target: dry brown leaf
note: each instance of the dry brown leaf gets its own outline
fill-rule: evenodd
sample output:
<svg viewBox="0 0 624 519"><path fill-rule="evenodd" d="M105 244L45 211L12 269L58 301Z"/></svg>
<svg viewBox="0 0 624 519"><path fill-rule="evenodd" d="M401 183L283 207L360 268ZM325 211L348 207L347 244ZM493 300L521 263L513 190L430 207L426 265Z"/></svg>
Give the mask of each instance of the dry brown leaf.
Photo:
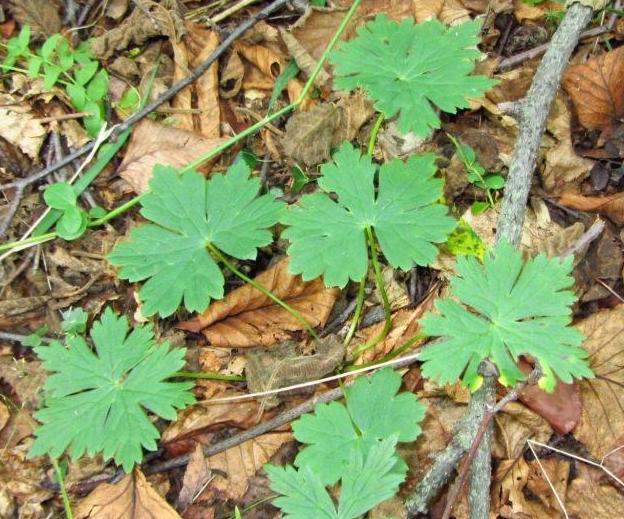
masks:
<svg viewBox="0 0 624 519"><path fill-rule="evenodd" d="M588 467L582 464L577 464L578 473L576 478L572 480L567 494L566 505L569 516L580 519L612 519L622 517L624 513L624 494L611 484L602 484L602 472L596 469Z"/></svg>
<svg viewBox="0 0 624 519"><path fill-rule="evenodd" d="M439 14L439 20L445 24L451 26L458 25L471 20L470 12L467 10L459 0L445 0L444 4Z"/></svg>
<svg viewBox="0 0 624 519"><path fill-rule="evenodd" d="M19 404L29 409L33 410L39 408L39 392L46 379L46 374L38 360L28 361L22 358L18 360L9 355L0 355L0 381L3 381L16 395Z"/></svg>
<svg viewBox="0 0 624 519"><path fill-rule="evenodd" d="M191 85L176 95L172 103L172 107L184 110L189 110L189 112L176 114L175 118L179 123L178 127L191 131L195 131L208 138L220 137L220 125L221 121L219 99L218 62L214 64ZM173 45L175 58L174 83L179 81L188 75L191 69L198 67L214 50L219 43L219 37L216 32L198 24L187 22L186 27L187 32L182 41ZM192 109L200 109L201 113L195 118L191 112Z"/></svg>
<svg viewBox="0 0 624 519"><path fill-rule="evenodd" d="M282 139L282 143L286 156L306 166L311 166L322 163L328 159L336 130L340 119L339 109L330 103L321 103L306 112L297 112L289 118L286 124L286 130Z"/></svg>
<svg viewBox="0 0 624 519"><path fill-rule="evenodd" d="M285 57L274 50L262 45L251 45L240 42L234 45L234 49L246 60L252 64L265 75L274 80L280 75L283 69L285 61Z"/></svg>
<svg viewBox="0 0 624 519"><path fill-rule="evenodd" d="M418 334L420 328L418 322L423 315L432 308L434 299L438 292L437 290L433 290L426 299L421 302L415 309L401 309L395 312L392 317L392 327L387 337L380 343L371 349L365 352L356 360L355 364L364 364L375 361L387 355ZM369 340L377 336L383 328L384 323L382 322L377 324L370 326L358 332L355 339L350 346L348 350L352 351ZM423 342L422 340L413 344L412 348L416 348Z"/></svg>
<svg viewBox="0 0 624 519"><path fill-rule="evenodd" d="M227 427L248 428L257 417L259 406L255 400L246 400L244 401L198 404L179 412L177 420L169 424L162 435L161 442L166 449L171 444L182 441L204 433L217 431ZM229 397L238 395L228 393L219 396Z"/></svg>
<svg viewBox="0 0 624 519"><path fill-rule="evenodd" d="M624 304L610 310L604 309L578 323L578 329L587 336L584 347L589 353L589 363L596 376L596 379L582 380L581 385L583 407L580 421L574 432L574 436L583 443L594 457L600 459L608 453L624 431L624 356Z"/></svg>
<svg viewBox="0 0 624 519"><path fill-rule="evenodd" d="M431 19L437 19L446 0L413 0L414 15L417 23L421 23Z"/></svg>
<svg viewBox="0 0 624 519"><path fill-rule="evenodd" d="M243 77L245 73L245 68L241 58L237 51L232 51L221 73L219 85L220 85L220 96L226 100L235 96L239 93L242 86Z"/></svg>
<svg viewBox="0 0 624 519"><path fill-rule="evenodd" d="M583 211L598 213L607 217L617 224L624 225L624 193L618 193L601 197L587 196L571 193L564 193L559 199L559 203L565 206Z"/></svg>
<svg viewBox="0 0 624 519"><path fill-rule="evenodd" d="M166 126L146 119L138 124L133 132L124 158L118 170L118 174L131 185L138 194L147 191L153 168L157 164L168 165L180 169L226 140L222 138L208 139L196 133ZM206 166L201 169L205 170Z"/></svg>
<svg viewBox="0 0 624 519"><path fill-rule="evenodd" d="M180 323L178 327L185 330L203 333L213 346L236 348L241 347L268 346L289 338L289 332L303 329L302 324L286 311L250 285L244 285L231 292L222 300L213 302L203 313L190 320ZM272 267L257 276L255 280L300 313L313 327L324 325L339 294L339 289L325 287L321 278L305 282L299 277L288 273L288 259L283 259Z"/></svg>
<svg viewBox="0 0 624 519"><path fill-rule="evenodd" d="M142 46L148 39L165 35L173 41L177 40L177 36L185 32L183 20L177 0L163 0L159 2L152 0L141 0L144 9L136 8L131 13L119 26L109 29L100 36L90 40L91 50L95 56L101 59L108 59L117 51L126 49L130 45Z"/></svg>
<svg viewBox="0 0 624 519"><path fill-rule="evenodd" d="M514 459L521 456L525 449L527 438L546 443L552 434L552 429L546 420L523 405L517 402L512 402L494 417L495 427L495 432L492 449L494 456L501 459Z"/></svg>
<svg viewBox="0 0 624 519"><path fill-rule="evenodd" d="M296 342L288 341L270 349L262 348L249 350L246 355L247 363L245 370L248 389L251 393L261 392L319 379L332 372L342 363L345 353L344 345L332 335L314 343L314 353L310 355L304 355ZM263 398L262 403L263 408L276 406L279 402L278 394Z"/></svg>
<svg viewBox="0 0 624 519"><path fill-rule="evenodd" d="M15 447L7 446L2 443L0 450L0 488L13 498L20 509L19 518L27 517L42 518L46 515L36 515L30 516L25 513L27 503L37 504L53 497L54 493L51 489L46 488L48 479L46 472L46 459L42 457L27 459L28 446L23 444Z"/></svg>
<svg viewBox="0 0 624 519"><path fill-rule="evenodd" d="M225 494L226 499L239 499L244 495L249 487L249 480L278 450L284 444L292 439L292 433L271 433L262 435L209 458L207 462L210 469L218 474L211 485Z"/></svg>
<svg viewBox="0 0 624 519"><path fill-rule="evenodd" d="M30 25L33 35L39 35L50 36L61 31L62 23L59 14L59 3L54 0L10 0L9 7L10 11L21 26Z"/></svg>
<svg viewBox="0 0 624 519"><path fill-rule="evenodd" d="M135 469L132 473L127 475L119 482L113 485L106 483L101 484L74 508L74 516L79 519L180 519L178 513L167 503L165 499L152 488L139 469Z"/></svg>
<svg viewBox="0 0 624 519"><path fill-rule="evenodd" d="M305 49L291 33L280 27L280 35L290 55L295 61L299 69L301 69L307 77L311 77L316 67L317 62ZM314 84L319 87L323 87L330 79L329 74L322 68L315 77Z"/></svg>
<svg viewBox="0 0 624 519"><path fill-rule="evenodd" d="M203 452L203 447L199 442L191 455L183 478L182 487L178 496L178 503L180 508L184 510L194 501L196 497L203 489L212 476L212 473L209 467Z"/></svg>
<svg viewBox="0 0 624 519"><path fill-rule="evenodd" d="M2 94L0 97L0 120L3 122L0 125L0 136L19 148L33 160L38 160L39 151L46 137L47 133L46 129L32 113L29 105L18 101L8 94Z"/></svg>
<svg viewBox="0 0 624 519"><path fill-rule="evenodd" d="M0 402L0 431L2 431L9 421L10 415L9 411L6 405L1 401Z"/></svg>
<svg viewBox="0 0 624 519"><path fill-rule="evenodd" d="M580 122L586 128L600 130L607 135L617 127L624 116L624 48L621 47L594 58L584 64L574 65L568 68L563 79L563 85L572 99Z"/></svg>
<svg viewBox="0 0 624 519"><path fill-rule="evenodd" d="M594 162L586 158L577 155L572 144L570 127L571 119L569 111L562 98L558 95L551 110L547 123L547 130L557 139L558 143L545 152L545 163L542 173L542 184L546 191L553 193L561 192L562 188L571 189L580 184L589 174Z"/></svg>
<svg viewBox="0 0 624 519"><path fill-rule="evenodd" d="M546 12L561 11L565 10L564 4L560 2L552 0L536 3L532 5L528 2L521 0L514 0L514 14L516 19L521 23L525 20L542 20Z"/></svg>

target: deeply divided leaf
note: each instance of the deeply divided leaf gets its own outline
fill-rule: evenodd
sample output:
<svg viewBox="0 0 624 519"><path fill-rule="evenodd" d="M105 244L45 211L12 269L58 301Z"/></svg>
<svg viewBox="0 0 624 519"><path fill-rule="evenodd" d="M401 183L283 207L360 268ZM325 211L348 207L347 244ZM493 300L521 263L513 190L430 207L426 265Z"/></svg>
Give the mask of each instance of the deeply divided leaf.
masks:
<svg viewBox="0 0 624 519"><path fill-rule="evenodd" d="M121 268L119 276L133 282L147 280L139 292L143 305L142 310L145 315L159 314L164 317L172 314L182 302L189 311L203 311L211 300L223 297L224 279L219 267L207 249L211 245L238 259L255 259L258 248L272 242L272 234L268 229L279 220L282 207L273 194L257 195L261 181L250 177L250 170L242 160L230 167L226 175L216 174L207 182L198 172L192 171L181 174L171 167L156 166L150 185L150 192L143 198L141 214L153 223L137 226L131 232L128 240L118 245L109 256L109 262Z"/></svg>
<svg viewBox="0 0 624 519"><path fill-rule="evenodd" d="M382 14L358 30L358 37L341 45L331 58L335 66L335 88L349 90L361 87L375 104L375 108L389 118L399 114L399 129L405 133L412 131L421 136L426 136L432 128L439 128L441 123L435 108L454 114L458 108L465 108L469 106L468 98L479 97L496 82L484 76L471 76L475 61L481 56L478 49L480 24L477 20L448 28L435 19L415 25L412 19L406 18L400 22L392 21Z"/></svg>
<svg viewBox="0 0 624 519"><path fill-rule="evenodd" d="M397 394L401 383L401 377L389 368L374 375L371 379L361 378L346 390L347 408L336 402L316 406L315 414L305 415L293 424L293 431L297 440L309 445L298 454L294 464L299 467L309 466L321 479L324 484L333 484L345 473L346 467L356 452L367 452L370 447L381 439L395 435L399 441L414 441L419 435L421 430L418 424L424 417L424 406L420 404L412 393Z"/></svg>
<svg viewBox="0 0 624 519"><path fill-rule="evenodd" d="M291 272L302 274L304 281L323 275L327 286L345 286L349 279L360 281L367 271L368 257L365 234L367 227L374 229L384 255L392 266L407 270L415 264L424 265L433 262L438 252L434 244L444 242L456 223L447 214L447 207L436 202L442 196L442 180L433 177L436 170L433 155L412 156L405 162L395 160L380 167L377 188L375 184L376 167L367 155L363 155L348 143L344 143L334 155L334 162L321 167L322 176L318 182L321 191L302 197L299 205L291 206L282 221L290 226L282 235L292 243L288 250ZM328 196L332 191L337 195L337 202Z"/></svg>
<svg viewBox="0 0 624 519"><path fill-rule="evenodd" d="M171 350L167 343L155 343L151 326L138 327L129 333L127 318L116 316L109 307L93 326L90 335L95 350L79 335L69 335L65 345L55 342L35 349L46 370L52 373L44 385L45 405L35 416L43 424L35 432L36 438L28 455L34 456L48 453L57 458L67 449L75 460L86 453L91 456L101 452L106 460L112 458L127 472L142 459L142 448L155 451L159 433L145 412L149 411L170 421L176 418L176 411L195 401L191 393L192 383L174 383L165 381L184 365L184 349Z"/></svg>
<svg viewBox="0 0 624 519"><path fill-rule="evenodd" d="M570 275L572 260L547 259L543 254L523 263L521 253L504 241L480 263L473 257L459 257L456 266L457 275L451 282L451 292L459 302L451 298L435 302L440 315L429 314L421 320L424 332L429 335L443 337L443 342L426 348L422 352L423 374L443 384L455 382L463 374L463 381L474 390L480 385L481 378L477 371L481 361L487 357L498 366L501 382L511 386L525 377L515 364L522 354L537 359L543 372L540 386L549 391L554 388L557 376L565 383L571 383L574 378L593 377L586 360L587 354L581 347L584 336L571 325L571 306L576 299L570 288L574 281Z"/></svg>

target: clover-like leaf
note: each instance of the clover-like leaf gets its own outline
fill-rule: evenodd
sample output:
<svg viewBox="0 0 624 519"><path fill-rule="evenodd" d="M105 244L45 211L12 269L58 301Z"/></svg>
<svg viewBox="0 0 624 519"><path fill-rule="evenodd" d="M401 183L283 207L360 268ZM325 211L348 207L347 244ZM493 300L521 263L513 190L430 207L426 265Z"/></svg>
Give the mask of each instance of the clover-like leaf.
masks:
<svg viewBox="0 0 624 519"><path fill-rule="evenodd" d="M473 257L459 257L456 266L457 276L451 280L451 292L463 305L449 298L435 302L440 315L429 314L420 321L424 332L429 335L443 337L443 342L423 349L420 357L424 361L423 374L442 384L455 382L463 374L463 381L474 390L482 383L477 367L487 357L497 365L503 385L512 385L525 377L515 364L520 355L529 355L537 360L543 372L540 385L544 390L553 391L558 376L564 383L571 383L574 378L593 377L586 359L587 353L580 347L585 337L571 325L571 306L575 300L574 292L566 290L574 281L570 274L573 258L562 261L540 255L523 263L521 253L503 241L480 263Z"/></svg>
<svg viewBox="0 0 624 519"><path fill-rule="evenodd" d="M435 19L415 25L412 19L406 18L400 22L394 22L381 13L372 21L358 30L358 36L342 45L330 56L335 66L335 88L349 90L361 87L374 103L375 108L389 118L399 114L398 127L404 133L412 131L420 136L426 136L432 128L439 128L441 123L434 107L454 114L457 109L469 107L468 98L479 97L496 82L484 76L471 76L475 61L481 56L477 47L479 40L480 22L475 20L448 28Z"/></svg>
<svg viewBox="0 0 624 519"><path fill-rule="evenodd" d="M34 415L42 424L35 432L36 438L29 453L30 457L47 453L58 458L67 448L74 459L86 453L91 456L101 452L106 460L112 458L128 472L142 457L142 449L155 450L159 432L147 416L146 409L167 420L176 419L176 411L195 401L190 390L194 384L188 382L174 383L165 381L184 365L184 349L171 350L168 344L154 342L151 325L138 327L129 333L127 318L116 316L109 307L91 329L90 336L95 347L95 352L80 335L68 335L65 346L56 341L47 346L34 348L46 370L52 372L44 385L45 407Z"/></svg>
<svg viewBox="0 0 624 519"><path fill-rule="evenodd" d="M141 214L153 223L138 226L131 231L129 240L118 245L108 258L112 264L121 267L119 276L133 282L147 280L139 293L143 305L142 310L145 315L159 314L164 317L172 314L182 302L189 311L203 311L211 300L223 297L224 278L217 264L208 251L210 245L238 259L255 259L258 248L272 242L272 233L267 229L279 220L282 207L273 194L257 195L260 185L259 179L249 177L250 171L244 161L237 161L225 175L217 174L207 181L194 170L179 175L172 167L156 166L150 185L151 191L143 198Z"/></svg>
<svg viewBox="0 0 624 519"><path fill-rule="evenodd" d="M366 242L367 228L373 229L388 261L392 266L407 270L415 264L425 265L434 261L438 251L433 244L444 242L456 223L447 214L447 207L436 202L442 196L442 180L433 177L436 170L433 154L411 157L405 162L398 160L382 165L379 171L377 195L375 185L376 167L369 156L364 155L345 142L334 155L334 163L321 166L322 177L317 182L322 191L302 197L300 204L291 206L282 221L289 226L282 235L291 242L288 252L290 259L290 272L301 274L305 281L323 275L326 285L343 287L349 280L360 281L367 271L368 257ZM327 195L334 191L339 199L335 202Z"/></svg>
<svg viewBox="0 0 624 519"><path fill-rule="evenodd" d="M401 383L401 377L389 368L376 373L371 379L360 378L345 391L347 407L335 402L316 406L314 414L305 415L293 424L293 431L296 439L309 445L299 453L294 464L299 467L310 467L324 484L333 484L344 475L347 466L356 452L365 453L380 439L396 435L399 442L414 441L419 435L421 430L418 424L424 417L424 406L420 404L412 393L397 393ZM404 464L396 457L395 461L399 467Z"/></svg>

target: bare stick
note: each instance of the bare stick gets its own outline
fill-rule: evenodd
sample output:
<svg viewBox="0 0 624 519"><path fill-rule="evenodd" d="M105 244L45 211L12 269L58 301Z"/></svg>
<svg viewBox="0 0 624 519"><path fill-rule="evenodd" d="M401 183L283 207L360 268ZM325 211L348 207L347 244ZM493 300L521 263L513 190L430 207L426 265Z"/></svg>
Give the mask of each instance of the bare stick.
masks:
<svg viewBox="0 0 624 519"><path fill-rule="evenodd" d="M233 42L241 36L259 20L266 18L272 13L287 4L288 0L275 0L242 23L214 50L206 60L186 77L174 85L155 100L117 126L116 130L110 135L113 140L122 133L143 119L161 105L174 97L182 90L191 84L209 69L212 64L226 51ZM19 181L0 186L2 190L13 187L26 186L37 181L71 163L91 151L95 145L93 141L67 155L61 160ZM7 217L0 227L0 238L4 234L1 229L7 229L11 221Z"/></svg>
<svg viewBox="0 0 624 519"><path fill-rule="evenodd" d="M497 239L504 239L517 246L520 241L527 201L539 146L545 126L545 121L560 82L561 76L583 29L591 19L592 8L576 3L571 5L555 34L535 76L526 98L519 105L519 122L520 128L506 185L502 212L498 222ZM474 442L486 405L493 398L495 385L492 380L484 380L483 386L472 396L466 418L461 422L453 439L445 451L439 454L425 477L406 501L409 516L427 512L429 503L449 480L459 460ZM471 475L473 483L469 497L470 503L486 503L471 512L471 519L487 518L489 511L489 493L491 446L489 441L482 441L476 454Z"/></svg>

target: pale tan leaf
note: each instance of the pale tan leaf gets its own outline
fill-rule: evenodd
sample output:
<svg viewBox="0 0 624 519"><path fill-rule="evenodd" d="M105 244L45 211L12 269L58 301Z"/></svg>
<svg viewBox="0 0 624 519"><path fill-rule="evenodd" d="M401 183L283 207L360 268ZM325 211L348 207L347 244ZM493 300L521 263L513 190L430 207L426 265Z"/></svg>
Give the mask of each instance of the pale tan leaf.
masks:
<svg viewBox="0 0 624 519"><path fill-rule="evenodd" d="M600 459L610 451L624 430L624 304L609 310L603 309L578 323L578 327L587 337L583 347L589 352L589 363L597 378L582 381L581 386L583 405L580 422L574 431L574 436L581 441L595 458Z"/></svg>
<svg viewBox="0 0 624 519"><path fill-rule="evenodd" d="M615 519L623 516L624 510L624 495L621 488L618 490L611 480L607 485L602 477L603 473L599 470L579 463L576 467L578 471L575 478L571 481L566 501L568 516L580 519Z"/></svg>
<svg viewBox="0 0 624 519"><path fill-rule="evenodd" d="M179 412L177 420L170 423L162 435L161 442L167 449L169 445L203 433L217 431L227 427L247 428L253 424L258 415L259 404L254 400L244 400L246 401L222 402L204 404L200 403ZM219 396L227 397L238 396L238 394L228 393Z"/></svg>
<svg viewBox="0 0 624 519"><path fill-rule="evenodd" d="M178 127L191 131L196 131L205 137L211 138L220 137L220 124L221 120L219 100L218 63L216 62L191 85L178 93L172 102L173 107L182 111L175 114L175 119L178 123ZM187 33L182 40L173 44L175 62L174 77L174 83L189 75L190 71L198 66L212 53L219 43L219 38L216 32L198 24L187 22L186 27ZM201 110L198 116L193 115L192 110Z"/></svg>
<svg viewBox="0 0 624 519"><path fill-rule="evenodd" d="M153 168L157 164L181 168L214 148L226 139L220 138L208 139L196 133L166 126L146 119L138 124L132 134L129 145L123 160L118 170L118 174L131 185L138 194L147 191Z"/></svg>
<svg viewBox="0 0 624 519"><path fill-rule="evenodd" d="M249 285L243 285L230 293L222 300L213 302L203 313L190 320L180 323L178 327L185 330L203 333L212 345L231 348L238 347L268 346L289 338L289 332L303 330L303 325L280 306ZM306 282L288 272L288 259L283 259L254 279L300 313L313 327L324 325L339 294L339 289L325 287L321 278Z"/></svg>
<svg viewBox="0 0 624 519"><path fill-rule="evenodd" d="M9 5L10 11L21 26L30 25L33 35L39 35L50 36L61 31L62 23L59 14L59 3L55 0L10 0Z"/></svg>
<svg viewBox="0 0 624 519"><path fill-rule="evenodd" d="M227 99L234 97L239 93L242 86L243 79L245 72L245 68L241 58L237 51L233 51L230 55L221 73L220 82L220 94L222 98Z"/></svg>
<svg viewBox="0 0 624 519"><path fill-rule="evenodd" d="M242 497L249 487L249 481L256 473L278 450L284 444L292 439L292 433L273 433L265 434L211 457L207 461L210 469L219 474L225 474L225 476L218 475L210 485L224 492L225 496L230 499L238 499Z"/></svg>
<svg viewBox="0 0 624 519"><path fill-rule="evenodd" d="M0 136L16 146L33 160L37 160L40 149L46 137L47 133L46 129L32 113L29 105L18 101L8 94L2 94L0 97Z"/></svg>
<svg viewBox="0 0 624 519"><path fill-rule="evenodd" d="M101 484L74 508L74 516L79 519L181 519L178 514L149 484L140 470L136 468L132 473L127 475L119 482L113 485L106 483Z"/></svg>
<svg viewBox="0 0 624 519"><path fill-rule="evenodd" d="M189 462L186 468L181 489L178 498L179 507L183 509L189 506L203 489L212 476L211 472L203 452L203 447L199 442L190 456Z"/></svg>
<svg viewBox="0 0 624 519"><path fill-rule="evenodd" d="M465 8L459 0L445 0L444 4L438 16L440 21L447 25L452 26L458 25L471 20L470 12Z"/></svg>
<svg viewBox="0 0 624 519"><path fill-rule="evenodd" d="M553 431L547 421L539 415L518 402L511 402L495 418L495 432L492 449L494 456L503 459L514 459L521 456L525 449L527 438L543 442L547 442Z"/></svg>
<svg viewBox="0 0 624 519"><path fill-rule="evenodd" d="M562 3L554 0L549 0L537 3L536 1L534 6L532 3L519 0L514 0L514 14L516 19L521 23L526 20L542 20L547 12L552 12L563 11L564 7Z"/></svg>
<svg viewBox="0 0 624 519"><path fill-rule="evenodd" d="M240 42L235 45L235 49L244 59L248 61L261 71L266 76L275 79L279 76L283 69L285 62L285 58L282 54L278 53L274 50L262 45L251 45Z"/></svg>
<svg viewBox="0 0 624 519"><path fill-rule="evenodd" d="M46 374L38 360L27 361L23 358L18 360L9 355L0 355L0 380L10 387L17 398L19 404L31 410L38 408L40 403L39 392L46 379Z"/></svg>
<svg viewBox="0 0 624 519"><path fill-rule="evenodd" d="M559 203L567 207L578 209L582 211L593 212L606 216L618 225L624 224L624 193L617 193L610 195L598 197L599 196L586 196L570 193L564 193L559 199Z"/></svg>
<svg viewBox="0 0 624 519"><path fill-rule="evenodd" d="M445 2L444 0L413 0L415 20L418 24L431 19L437 19Z"/></svg>
<svg viewBox="0 0 624 519"><path fill-rule="evenodd" d="M555 138L559 142L545 152L545 164L542 174L542 184L548 192L560 192L564 188L571 190L574 186L578 186L589 174L594 162L576 154L571 139L571 118L570 113L562 97L558 95L547 120L547 129Z"/></svg>
<svg viewBox="0 0 624 519"><path fill-rule="evenodd" d="M620 47L612 51L602 54L583 64L570 66L565 73L563 80L563 85L572 99L580 122L585 127L589 129L598 129L608 134L617 127L624 116L624 48Z"/></svg>
<svg viewBox="0 0 624 519"><path fill-rule="evenodd" d="M1 401L0 402L0 431L2 431L9 421L10 415L9 411L5 404Z"/></svg>

